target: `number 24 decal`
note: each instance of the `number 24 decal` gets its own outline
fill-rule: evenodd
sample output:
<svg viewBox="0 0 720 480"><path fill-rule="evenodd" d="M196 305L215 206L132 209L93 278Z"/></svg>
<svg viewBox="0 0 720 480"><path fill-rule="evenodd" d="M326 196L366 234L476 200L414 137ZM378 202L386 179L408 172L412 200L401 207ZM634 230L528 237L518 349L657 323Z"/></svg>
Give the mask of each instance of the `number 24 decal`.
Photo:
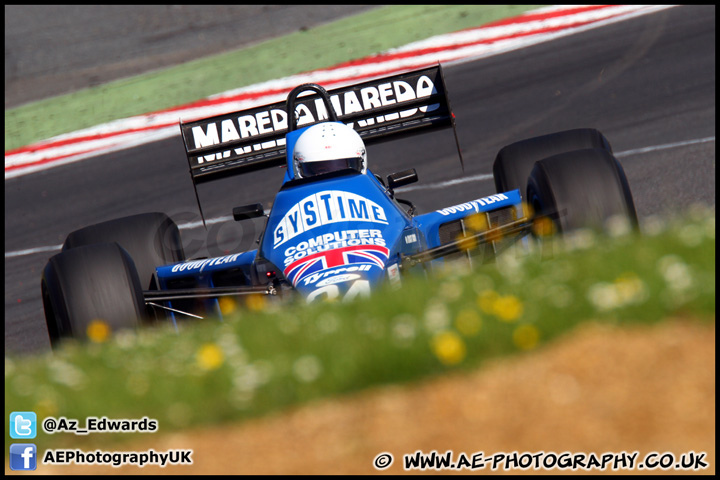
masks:
<svg viewBox="0 0 720 480"><path fill-rule="evenodd" d="M371 292L369 280L355 280L343 297L343 301L348 301L360 296L369 296ZM307 296L307 303L311 302L320 296L326 294L328 299L337 299L340 295L340 288L335 284L333 284L324 286L313 291Z"/></svg>

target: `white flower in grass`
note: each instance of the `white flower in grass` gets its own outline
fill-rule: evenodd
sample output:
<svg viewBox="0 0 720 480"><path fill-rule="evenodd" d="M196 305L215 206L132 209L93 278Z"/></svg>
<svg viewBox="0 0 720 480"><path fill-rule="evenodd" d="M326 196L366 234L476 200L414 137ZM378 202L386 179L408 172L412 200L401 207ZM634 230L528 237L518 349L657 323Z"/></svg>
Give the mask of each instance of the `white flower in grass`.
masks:
<svg viewBox="0 0 720 480"><path fill-rule="evenodd" d="M17 374L11 381L11 385L13 389L18 395L23 396L30 396L34 392L36 387L36 383L30 376L23 374Z"/></svg>
<svg viewBox="0 0 720 480"><path fill-rule="evenodd" d="M244 356L245 352L239 343L236 335L231 328L228 328L222 332L216 343L222 350L228 359L240 356Z"/></svg>
<svg viewBox="0 0 720 480"><path fill-rule="evenodd" d="M573 302L573 292L569 287L563 284L555 284L548 287L546 291L549 302L557 308L566 308Z"/></svg>
<svg viewBox="0 0 720 480"><path fill-rule="evenodd" d="M412 343L416 335L416 321L415 317L409 314L403 314L394 318L391 323L392 338L401 346L407 346Z"/></svg>
<svg viewBox="0 0 720 480"><path fill-rule="evenodd" d="M613 284L604 282L600 282L591 286L587 295L588 300L599 310L602 311L613 309L619 306L620 302L618 293Z"/></svg>
<svg viewBox="0 0 720 480"><path fill-rule="evenodd" d="M565 234L564 241L565 248L569 251L578 250L586 250L595 246L596 242L596 235L591 229L579 229Z"/></svg>
<svg viewBox="0 0 720 480"><path fill-rule="evenodd" d="M300 381L304 383L309 383L315 381L322 374L322 367L321 363L317 357L313 355L306 355L297 359L294 363L292 369L294 376Z"/></svg>
<svg viewBox="0 0 720 480"><path fill-rule="evenodd" d="M446 280L440 283L439 290L440 296L444 298L447 301L453 301L458 299L462 295L463 291L463 285L459 281L453 280Z"/></svg>
<svg viewBox="0 0 720 480"><path fill-rule="evenodd" d="M689 289L693 283L692 275L689 267L679 256L671 254L663 257L657 263L659 271L663 276L669 288L674 291L679 292Z"/></svg>
<svg viewBox="0 0 720 480"><path fill-rule="evenodd" d="M260 386L268 383L273 375L275 369L273 365L270 361L266 360L259 360L254 363Z"/></svg>
<svg viewBox="0 0 720 480"><path fill-rule="evenodd" d="M80 369L69 363L59 359L52 359L49 364L48 367L50 371L50 378L54 380L57 383L65 385L72 388L81 388L86 380L86 376Z"/></svg>
<svg viewBox="0 0 720 480"><path fill-rule="evenodd" d="M704 224L705 235L710 239L713 240L715 239L715 218L716 217L712 216L705 221Z"/></svg>
<svg viewBox="0 0 720 480"><path fill-rule="evenodd" d="M445 304L437 301L431 301L426 308L424 321L425 327L429 332L434 333L447 329L451 321L449 311Z"/></svg>
<svg viewBox="0 0 720 480"><path fill-rule="evenodd" d="M651 236L656 236L662 233L666 230L667 226L667 222L661 217L657 215L654 215L647 218L643 223L641 229L644 235Z"/></svg>
<svg viewBox="0 0 720 480"><path fill-rule="evenodd" d="M613 283L602 282L592 285L588 291L587 298L598 310L604 311L626 306L632 304L639 304L647 300L649 297L648 289L644 282L631 272L620 275Z"/></svg>
<svg viewBox="0 0 720 480"><path fill-rule="evenodd" d="M694 221L698 222L702 221L710 215L714 215L714 209L707 206L701 203L693 203L687 210L689 218Z"/></svg>
<svg viewBox="0 0 720 480"><path fill-rule="evenodd" d="M330 313L326 313L317 318L317 327L320 332L324 334L330 334L334 332L339 328L340 324L340 320L334 314Z"/></svg>
<svg viewBox="0 0 720 480"><path fill-rule="evenodd" d="M120 330L115 333L113 338L115 342L122 350L127 350L134 347L137 341L137 336L135 332L131 330Z"/></svg>
<svg viewBox="0 0 720 480"><path fill-rule="evenodd" d="M678 235L679 240L686 246L691 248L699 246L703 240L704 232L702 227L698 225L687 225L679 230Z"/></svg>
<svg viewBox="0 0 720 480"><path fill-rule="evenodd" d="M9 358L5 356L5 375L6 377L10 375L14 372L15 368L14 362Z"/></svg>
<svg viewBox="0 0 720 480"><path fill-rule="evenodd" d="M232 379L232 382L235 389L239 391L254 391L262 384L264 380L260 371L253 365L245 365L239 369Z"/></svg>
<svg viewBox="0 0 720 480"><path fill-rule="evenodd" d="M503 256L499 256L497 260L499 274L500 273L508 282L517 284L524 280L524 274L522 258L512 255L505 255Z"/></svg>
<svg viewBox="0 0 720 480"><path fill-rule="evenodd" d="M606 220L605 224L605 228L609 235L616 238L621 237L627 235L632 232L632 227L630 222L628 218L622 215L614 215Z"/></svg>

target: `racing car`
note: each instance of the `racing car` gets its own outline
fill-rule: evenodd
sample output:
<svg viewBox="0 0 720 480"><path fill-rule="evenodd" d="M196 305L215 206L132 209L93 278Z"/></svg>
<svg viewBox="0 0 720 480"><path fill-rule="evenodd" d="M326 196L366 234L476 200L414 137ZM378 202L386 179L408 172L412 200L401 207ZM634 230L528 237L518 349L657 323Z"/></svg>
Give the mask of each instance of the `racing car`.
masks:
<svg viewBox="0 0 720 480"><path fill-rule="evenodd" d="M271 167L285 175L269 212L259 203L233 207L233 220L267 219L256 249L212 258L186 258L178 227L167 214L156 212L139 214L86 227L68 234L61 252L50 258L42 274L41 290L48 331L53 347L66 337L87 338L87 328L99 318L114 330L138 327L146 322L167 321L176 326L180 320L210 316L222 319L221 297L245 295L298 296L309 302L324 298L349 299L367 295L381 284L399 282L407 272L429 270L453 257L473 254L493 258L516 243L543 237L540 225L549 225L559 234L586 227L601 227L608 218L619 216L637 228L637 217L628 181L604 134L587 127L522 140L500 149L492 168L497 193L419 215L413 203L397 197L396 190L419 180L413 168L382 177L368 169L366 147L374 143L446 128L452 128L460 162L464 163L442 69L440 64L327 91L320 84L303 84L290 91L285 101L184 123L180 127L200 215L205 223L197 185Z"/></svg>

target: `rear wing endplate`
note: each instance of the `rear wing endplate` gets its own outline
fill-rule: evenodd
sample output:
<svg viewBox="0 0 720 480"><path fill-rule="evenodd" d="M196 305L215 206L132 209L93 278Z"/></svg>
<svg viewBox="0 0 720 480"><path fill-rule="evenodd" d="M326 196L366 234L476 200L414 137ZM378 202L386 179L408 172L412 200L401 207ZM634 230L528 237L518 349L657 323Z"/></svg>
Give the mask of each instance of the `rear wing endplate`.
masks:
<svg viewBox="0 0 720 480"><path fill-rule="evenodd" d="M353 127L368 144L394 136L424 132L428 130L455 126L440 64L432 67L398 74L328 91L331 103L340 121ZM288 121L285 101L180 124L184 144L194 185L247 172L286 164L285 136L288 131ZM295 110L298 128L329 119L328 112L319 93L297 98ZM462 164L462 157L458 144L458 153Z"/></svg>

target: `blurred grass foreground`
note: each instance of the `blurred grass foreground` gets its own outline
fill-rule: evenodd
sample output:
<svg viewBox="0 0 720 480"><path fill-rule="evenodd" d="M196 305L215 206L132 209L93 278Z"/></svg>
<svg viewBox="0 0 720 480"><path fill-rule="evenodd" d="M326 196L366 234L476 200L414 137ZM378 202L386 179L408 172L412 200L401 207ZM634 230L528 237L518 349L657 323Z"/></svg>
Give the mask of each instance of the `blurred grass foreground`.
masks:
<svg viewBox="0 0 720 480"><path fill-rule="evenodd" d="M427 278L404 277L401 288L378 291L370 299L309 305L272 303L261 297L223 301L222 309L230 314L226 322L206 321L183 324L179 334L170 328L153 328L110 336L100 327L90 344L68 342L57 352L31 357L5 357L5 400L6 420L12 411L35 411L38 416L38 449L77 443L83 438L68 434L47 435L39 430L43 417L78 419L83 426L86 416L135 419L146 417L157 420L162 432L251 418L319 398L341 395L378 385L404 383L453 370L475 368L490 358L535 350L587 320L617 325L658 323L670 317L715 324L715 211L697 207L680 219L647 219L640 237L619 232L604 238L585 233L573 237L549 259L541 260L538 255L507 254L494 264L477 265L472 269L457 263ZM129 435L91 435L95 443ZM6 431L6 447L12 442Z"/></svg>

